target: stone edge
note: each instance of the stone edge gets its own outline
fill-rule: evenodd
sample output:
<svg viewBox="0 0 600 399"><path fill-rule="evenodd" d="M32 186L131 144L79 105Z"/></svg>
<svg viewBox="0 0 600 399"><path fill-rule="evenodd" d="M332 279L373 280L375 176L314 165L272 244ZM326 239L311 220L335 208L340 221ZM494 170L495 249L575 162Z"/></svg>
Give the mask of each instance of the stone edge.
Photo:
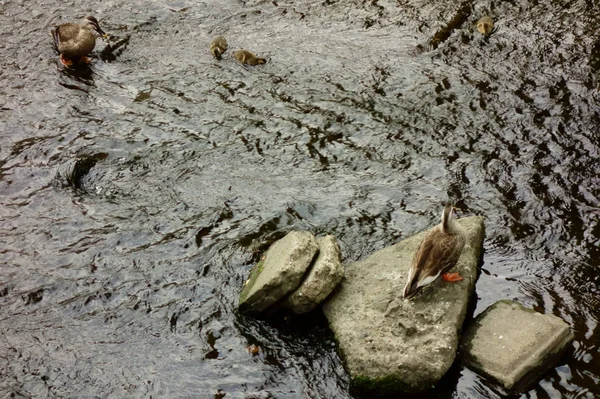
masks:
<svg viewBox="0 0 600 399"><path fill-rule="evenodd" d="M247 304L246 300L251 288L255 283L256 280L262 271L264 266L264 257L256 266L252 268L249 278L245 282L239 297L239 302L238 302L240 310L245 311L249 309L250 305Z"/></svg>
<svg viewBox="0 0 600 399"><path fill-rule="evenodd" d="M495 390L504 395L518 392L523 390L533 383L546 372L550 370L543 366L545 364L556 364L568 349L568 344L574 340L574 335L570 327L567 324L567 329L554 338L552 347L548 354L544 356L540 356L539 366L533 368L529 371L520 376L514 378L513 382L506 385L490 374L485 372L480 362L474 357L468 355L467 345L460 344L460 360L462 365L474 371L478 374L486 378L486 382ZM485 314L504 303L518 306L524 310L532 313L539 314L535 310L528 308L517 302L505 299L498 301L491 305L482 313L476 318L483 318ZM477 325L469 335L474 335L481 324L476 320ZM470 365L465 364L469 361Z"/></svg>

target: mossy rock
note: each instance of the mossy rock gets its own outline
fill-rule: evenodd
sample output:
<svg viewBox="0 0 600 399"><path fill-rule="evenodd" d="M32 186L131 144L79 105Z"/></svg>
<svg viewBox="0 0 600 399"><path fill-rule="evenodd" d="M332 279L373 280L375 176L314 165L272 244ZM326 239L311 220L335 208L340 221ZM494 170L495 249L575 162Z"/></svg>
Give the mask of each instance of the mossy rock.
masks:
<svg viewBox="0 0 600 399"><path fill-rule="evenodd" d="M249 278L242 289L239 299L239 308L243 311L253 313L263 312L294 291L300 284L319 249L317 242L312 233L305 231L292 231L271 246L256 266L251 270Z"/></svg>

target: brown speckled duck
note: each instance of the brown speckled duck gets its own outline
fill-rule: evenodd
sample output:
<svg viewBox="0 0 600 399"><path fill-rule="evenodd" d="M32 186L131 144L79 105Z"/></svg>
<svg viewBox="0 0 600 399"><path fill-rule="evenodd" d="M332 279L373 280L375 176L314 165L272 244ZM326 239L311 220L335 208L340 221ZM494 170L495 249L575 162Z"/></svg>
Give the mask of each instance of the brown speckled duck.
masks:
<svg viewBox="0 0 600 399"><path fill-rule="evenodd" d="M441 223L433 228L424 238L419 246L411 264L409 271L408 279L403 292L403 299L407 299L412 297L420 291L423 287L432 283L441 275L445 281L455 282L464 279L457 273L448 274L447 272L454 267L458 260L465 244L466 236L464 231L454 218L454 209L452 205L446 205L442 213Z"/></svg>
<svg viewBox="0 0 600 399"><path fill-rule="evenodd" d="M82 20L80 24L74 23L66 23L58 26L51 31L56 47L60 55L60 60L63 65L70 66L75 62L89 63L89 59L85 56L94 50L96 40L96 36L100 36L107 37L106 33L101 29L96 18L92 16L88 16Z"/></svg>
<svg viewBox="0 0 600 399"><path fill-rule="evenodd" d="M267 61L263 58L257 57L256 55L251 52L247 50L242 49L237 51L234 54L235 58L240 62L244 64L250 65L254 65L265 64L266 62Z"/></svg>
<svg viewBox="0 0 600 399"><path fill-rule="evenodd" d="M211 41L210 46L210 51L217 60L220 60L223 53L227 50L228 46L226 39L222 36L217 36Z"/></svg>

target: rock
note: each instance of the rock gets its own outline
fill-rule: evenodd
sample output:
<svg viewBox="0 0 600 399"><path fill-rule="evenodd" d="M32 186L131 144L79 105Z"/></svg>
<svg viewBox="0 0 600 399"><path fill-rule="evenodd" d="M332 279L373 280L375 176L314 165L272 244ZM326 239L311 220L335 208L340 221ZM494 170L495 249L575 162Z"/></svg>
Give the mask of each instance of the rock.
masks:
<svg viewBox="0 0 600 399"><path fill-rule="evenodd" d="M286 300L285 306L291 309L297 314L302 314L310 311L323 301L333 290L337 286L344 276L344 272L341 262L341 255L339 246L334 236L328 235L317 240L319 247L319 254L300 286Z"/></svg>
<svg viewBox="0 0 600 399"><path fill-rule="evenodd" d="M304 275L318 250L318 245L315 238L310 232L302 231L292 231L271 246L262 259L251 271L249 279L245 284L240 295L239 306L241 310L254 313L263 311L297 288L301 282Z"/></svg>
<svg viewBox="0 0 600 399"><path fill-rule="evenodd" d="M517 303L504 300L495 303L476 318L466 331L461 342L462 362L469 368L498 382L505 391L516 391L522 389L539 378L543 373L556 364L574 338L573 334L568 324L557 316L540 314Z"/></svg>
<svg viewBox="0 0 600 399"><path fill-rule="evenodd" d="M325 303L323 308L354 386L360 390L386 394L401 392L413 393L428 390L443 376L454 361L460 332L470 297L474 290L477 268L483 250L484 228L483 217L470 217L457 220L466 231L466 243L460 258L453 271L458 271L464 277L463 281L452 283L445 282L440 279L425 288L411 300L403 301L401 297L412 259L426 232L419 233L373 254L366 259L347 266L346 277L335 292Z"/></svg>

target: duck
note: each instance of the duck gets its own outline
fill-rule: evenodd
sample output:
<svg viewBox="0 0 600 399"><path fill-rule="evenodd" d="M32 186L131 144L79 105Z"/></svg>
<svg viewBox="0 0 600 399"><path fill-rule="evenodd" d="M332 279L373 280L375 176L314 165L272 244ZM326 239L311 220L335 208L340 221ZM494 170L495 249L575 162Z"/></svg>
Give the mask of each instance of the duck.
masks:
<svg viewBox="0 0 600 399"><path fill-rule="evenodd" d="M242 49L235 52L234 55L237 60L243 64L252 65L266 64L266 59L258 57L253 53L247 50Z"/></svg>
<svg viewBox="0 0 600 399"><path fill-rule="evenodd" d="M100 27L97 19L92 16L87 16L79 23L69 23L61 24L51 31L56 47L60 55L60 60L63 65L67 66L71 66L76 62L89 63L89 59L86 56L94 49L96 41L96 36L108 37L108 36Z"/></svg>
<svg viewBox="0 0 600 399"><path fill-rule="evenodd" d="M477 23L477 30L482 34L486 36L488 36L494 29L494 21L491 17L486 15L478 20Z"/></svg>
<svg viewBox="0 0 600 399"><path fill-rule="evenodd" d="M455 208L450 204L444 207L441 217L441 223L432 228L421 241L411 263L407 281L403 291L403 300L409 299L414 296L424 287L434 282L441 276L445 281L454 282L464 280L458 273L448 273L456 264L461 254L465 244L466 236L464 229L456 222L454 215Z"/></svg>
<svg viewBox="0 0 600 399"><path fill-rule="evenodd" d="M210 51L217 60L220 60L223 53L227 50L228 46L226 39L222 36L217 36L211 41L210 46Z"/></svg>

